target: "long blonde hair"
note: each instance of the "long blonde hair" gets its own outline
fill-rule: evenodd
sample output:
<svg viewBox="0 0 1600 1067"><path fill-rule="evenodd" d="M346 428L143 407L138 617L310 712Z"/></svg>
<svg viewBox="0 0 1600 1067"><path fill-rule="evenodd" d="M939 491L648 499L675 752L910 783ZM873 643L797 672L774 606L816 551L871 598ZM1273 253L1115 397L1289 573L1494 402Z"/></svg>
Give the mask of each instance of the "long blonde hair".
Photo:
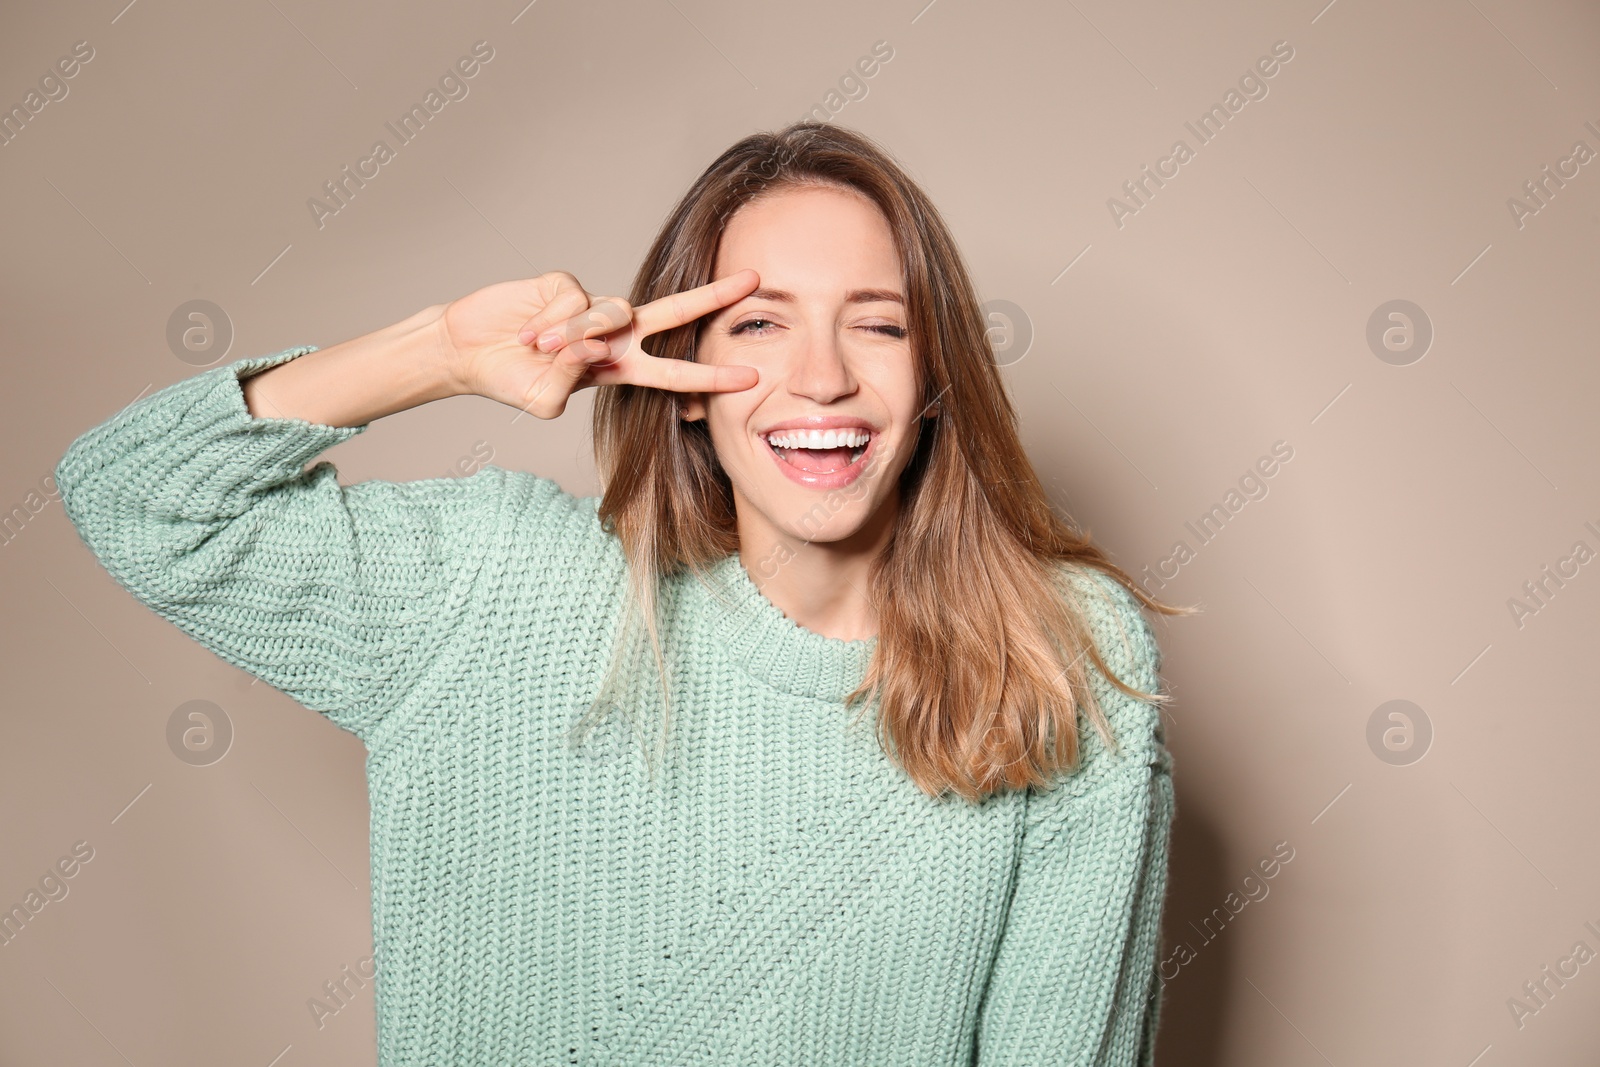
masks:
<svg viewBox="0 0 1600 1067"><path fill-rule="evenodd" d="M1127 587L1142 604L1169 616L1193 611L1157 602L1052 507L1018 437L1015 414L993 358L975 289L949 230L932 202L884 150L864 135L830 124L802 120L779 131L750 135L728 148L706 169L671 211L637 272L629 299L635 306L708 283L726 221L753 198L785 187L823 183L863 192L883 213L895 238L906 289L907 324L929 406L939 401L939 417L927 421L900 479L901 504L892 538L873 566L870 590L880 628L867 676L844 702L865 711L876 697L879 742L921 790L934 797L950 790L974 802L1003 789L1048 788L1054 775L1078 766L1078 704L1109 746L1116 744L1089 686L1085 657L1124 693L1160 704L1171 698L1131 688L1112 673L1096 648L1083 613L1058 582L1060 564L1097 568ZM659 581L687 570L697 575L739 549L733 494L703 421L683 422L673 394L628 384L598 388L593 421L595 455L604 490L598 515L620 540L629 571L628 610L601 694L573 729L579 738L617 705L607 696L637 661L641 619L661 686L663 718L656 754L662 753L671 707L657 621ZM705 319L653 336L646 347L655 356L694 360Z"/></svg>

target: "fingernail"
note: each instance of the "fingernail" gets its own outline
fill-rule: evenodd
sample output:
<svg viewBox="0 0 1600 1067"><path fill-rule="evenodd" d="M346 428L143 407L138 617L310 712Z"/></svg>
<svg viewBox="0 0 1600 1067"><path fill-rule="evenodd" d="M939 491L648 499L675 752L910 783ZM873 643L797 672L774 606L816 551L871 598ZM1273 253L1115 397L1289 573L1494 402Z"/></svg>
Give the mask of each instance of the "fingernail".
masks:
<svg viewBox="0 0 1600 1067"><path fill-rule="evenodd" d="M517 338L518 343L526 345L533 339L534 331L526 328L518 332Z"/></svg>
<svg viewBox="0 0 1600 1067"><path fill-rule="evenodd" d="M558 347L561 339L560 334L555 332L548 332L539 336L537 346L541 351L548 352Z"/></svg>

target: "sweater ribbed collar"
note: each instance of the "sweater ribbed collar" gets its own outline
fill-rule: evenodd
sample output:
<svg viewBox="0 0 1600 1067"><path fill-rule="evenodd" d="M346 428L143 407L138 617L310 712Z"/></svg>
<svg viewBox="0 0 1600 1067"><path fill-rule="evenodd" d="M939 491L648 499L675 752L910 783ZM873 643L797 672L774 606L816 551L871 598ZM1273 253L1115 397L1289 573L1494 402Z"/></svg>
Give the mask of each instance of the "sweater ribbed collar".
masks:
<svg viewBox="0 0 1600 1067"><path fill-rule="evenodd" d="M685 579L696 610L707 613L712 634L726 654L749 675L787 693L839 703L861 683L877 644L877 637L849 641L831 638L801 626L789 618L760 591L736 552L709 566L703 583L690 574Z"/></svg>

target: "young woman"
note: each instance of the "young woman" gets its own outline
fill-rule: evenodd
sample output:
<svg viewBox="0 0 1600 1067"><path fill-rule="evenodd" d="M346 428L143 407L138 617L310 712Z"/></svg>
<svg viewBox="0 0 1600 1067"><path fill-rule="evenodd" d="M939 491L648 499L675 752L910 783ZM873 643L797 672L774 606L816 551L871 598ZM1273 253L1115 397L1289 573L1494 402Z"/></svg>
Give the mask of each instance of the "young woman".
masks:
<svg viewBox="0 0 1600 1067"><path fill-rule="evenodd" d="M1022 449L967 270L934 205L879 146L837 126L803 123L735 143L703 173L667 218L627 297L595 298L568 273L497 284L326 350L307 345L210 369L141 400L75 441L56 471L68 515L108 571L146 604L219 654L357 735L368 745L379 1064L1149 1065L1162 995L1156 964L1174 795L1159 711L1159 652L1140 605L1169 613L1052 510ZM598 387L593 431L604 496L577 499L546 478L489 465L467 478L340 485L330 463L304 464L382 416L451 395L480 394L549 419L585 387Z"/></svg>

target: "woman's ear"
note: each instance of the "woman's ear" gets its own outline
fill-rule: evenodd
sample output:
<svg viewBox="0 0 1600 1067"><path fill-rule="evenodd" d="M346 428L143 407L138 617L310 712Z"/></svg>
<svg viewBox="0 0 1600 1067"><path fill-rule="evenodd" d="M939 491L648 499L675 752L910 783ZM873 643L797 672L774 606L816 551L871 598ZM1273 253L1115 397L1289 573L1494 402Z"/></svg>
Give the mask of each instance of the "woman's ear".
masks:
<svg viewBox="0 0 1600 1067"><path fill-rule="evenodd" d="M706 417L705 403L702 394L694 393L688 393L683 396L678 405L679 417L686 422L700 421Z"/></svg>

